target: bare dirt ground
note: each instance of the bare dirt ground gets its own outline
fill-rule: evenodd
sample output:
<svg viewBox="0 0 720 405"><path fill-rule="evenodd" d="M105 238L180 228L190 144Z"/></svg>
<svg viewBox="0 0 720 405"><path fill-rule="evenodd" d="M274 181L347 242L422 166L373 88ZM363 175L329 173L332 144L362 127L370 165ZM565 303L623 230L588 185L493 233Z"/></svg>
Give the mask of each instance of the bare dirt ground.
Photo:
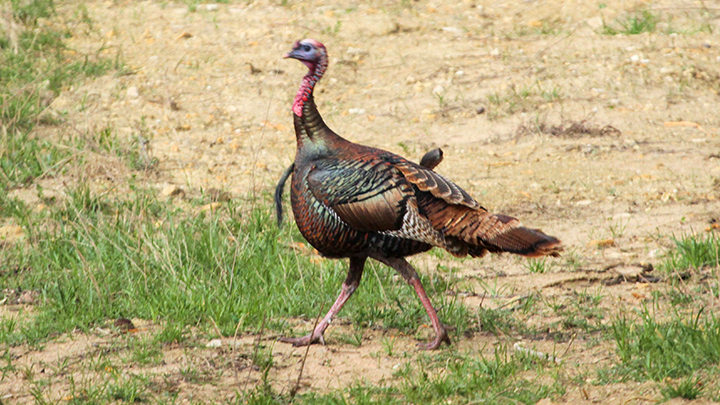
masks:
<svg viewBox="0 0 720 405"><path fill-rule="evenodd" d="M634 282L602 283L623 271L637 274L642 264L655 264L672 245L671 236L703 231L720 218L720 23L718 2L613 0L605 5L584 1L461 1L343 2L308 2L286 5L265 1L201 4L193 12L187 4L157 1L67 1L56 4L61 15L69 16L83 3L93 23L72 26L68 45L79 52L121 53L128 75L108 75L65 90L50 107L67 121L39 136L59 136L70 131L112 128L123 140L149 139L148 153L159 160L158 173L145 179L160 190L172 184L183 188L189 197L214 187L238 197L269 192L285 167L292 162L295 148L290 106L305 67L281 58L295 40L312 36L327 45L332 62L315 95L320 111L330 127L349 139L419 159L426 150L442 146L446 159L436 170L460 184L490 210L511 215L562 239L568 249L547 274L530 274L523 261L507 256L455 263L470 280L479 280L467 304L497 307L535 290L565 300L577 291L601 292L605 308L641 307L661 285ZM168 387L180 391L182 400L222 401L258 381L260 376L234 355L231 336L220 348L173 349L164 354L164 365L143 372L166 376ZM347 324L330 328L327 346L311 347L304 373L304 390L324 391L346 386L357 379L378 383L390 380L399 360L382 354L381 331L367 331L359 348L333 338L351 329ZM112 337L76 335L48 344L42 352L17 347L20 363L38 372L50 363L81 361L88 353L111 344ZM627 383L570 390L558 402L645 403L661 398L655 384ZM559 348L551 341L519 341L537 350L562 353L566 366L576 372L612 362L615 347L606 342L590 348L572 341ZM638 35L603 35L603 26L639 10L650 10L661 18L655 31ZM276 343L272 379L281 387L292 385L304 350ZM114 171L112 161L103 161L84 175L98 191L124 192L127 174ZM178 373L189 361L221 375L212 385L187 382ZM502 338L483 332L457 342L458 347L491 350ZM5 380L0 385L18 403L32 403L32 395L22 381ZM397 352L414 353L415 338L395 335ZM438 259L427 255L414 259L420 269L434 269ZM236 341L246 352L255 342L254 336L241 336ZM562 132L573 123L582 123L591 133ZM68 383L58 380L57 399L66 395ZM62 193L61 180L42 187ZM497 294L481 297L493 285ZM525 321L541 322L539 313Z"/></svg>

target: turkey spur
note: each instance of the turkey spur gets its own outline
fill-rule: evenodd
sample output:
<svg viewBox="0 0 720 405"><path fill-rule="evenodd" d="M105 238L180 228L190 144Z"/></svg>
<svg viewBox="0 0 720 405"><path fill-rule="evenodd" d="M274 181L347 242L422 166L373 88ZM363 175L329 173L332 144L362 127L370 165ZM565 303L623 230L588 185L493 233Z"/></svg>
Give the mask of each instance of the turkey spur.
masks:
<svg viewBox="0 0 720 405"><path fill-rule="evenodd" d="M322 255L332 258L349 258L349 270L337 300L311 333L303 337L279 339L299 347L323 341L323 333L359 285L366 260L372 258L393 268L414 288L430 319L436 335L432 342L418 345L423 349L436 349L444 342L451 343L446 329L440 322L414 268L406 261L405 257L427 251L433 247L442 248L459 257L465 256L480 257L486 254L508 252L529 257L558 256L562 248L559 240L538 230L523 227L519 220L508 216L491 214L466 192L450 180L428 168L386 151L353 143L339 136L327 126L318 112L313 95L314 88L328 67L328 55L324 45L312 39L297 41L285 57L299 60L309 68L294 99L292 107L297 146L291 181L291 204L296 223L301 233Z"/></svg>

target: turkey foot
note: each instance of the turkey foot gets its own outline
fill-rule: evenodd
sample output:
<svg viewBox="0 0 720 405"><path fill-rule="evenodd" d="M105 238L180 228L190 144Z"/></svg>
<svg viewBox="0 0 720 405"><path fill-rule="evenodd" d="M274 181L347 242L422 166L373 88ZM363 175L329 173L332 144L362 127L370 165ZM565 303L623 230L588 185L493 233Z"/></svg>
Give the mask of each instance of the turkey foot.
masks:
<svg viewBox="0 0 720 405"><path fill-rule="evenodd" d="M436 334L435 339L429 343L418 343L417 347L421 350L435 350L439 348L443 342L451 344L450 339L445 327L440 322L437 313L429 299L415 270L404 258L392 258L381 255L377 255L372 257L395 269L406 281L409 285L413 287L416 293L427 313Z"/></svg>
<svg viewBox="0 0 720 405"><path fill-rule="evenodd" d="M342 286L341 292L333 305L323 319L317 325L312 333L305 336L296 338L282 337L279 341L291 344L296 347L302 346L306 346L317 343L325 344L323 335L332 320L355 291L359 285L361 279L366 257L351 257L350 263L347 277Z"/></svg>
<svg viewBox="0 0 720 405"><path fill-rule="evenodd" d="M312 333L301 337L294 338L286 337L281 337L278 341L285 343L289 343L296 347L307 346L313 344L319 343L325 345L324 339L322 334L318 335Z"/></svg>
<svg viewBox="0 0 720 405"><path fill-rule="evenodd" d="M436 350L441 346L444 341L447 345L451 345L451 340L444 326L440 324L440 329L436 333L436 337L432 342L428 343L418 343L416 347L420 350Z"/></svg>

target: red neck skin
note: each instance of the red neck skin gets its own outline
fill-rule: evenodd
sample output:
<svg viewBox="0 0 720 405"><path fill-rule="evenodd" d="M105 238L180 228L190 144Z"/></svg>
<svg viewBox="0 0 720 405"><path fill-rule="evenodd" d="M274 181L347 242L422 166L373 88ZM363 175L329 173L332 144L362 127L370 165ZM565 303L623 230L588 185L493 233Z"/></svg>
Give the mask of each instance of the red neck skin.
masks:
<svg viewBox="0 0 720 405"><path fill-rule="evenodd" d="M323 55L318 63L305 61L301 61L310 69L304 77L293 102L292 111L299 117L303 117L303 108L306 102L312 95L315 85L324 74L328 64L327 57Z"/></svg>

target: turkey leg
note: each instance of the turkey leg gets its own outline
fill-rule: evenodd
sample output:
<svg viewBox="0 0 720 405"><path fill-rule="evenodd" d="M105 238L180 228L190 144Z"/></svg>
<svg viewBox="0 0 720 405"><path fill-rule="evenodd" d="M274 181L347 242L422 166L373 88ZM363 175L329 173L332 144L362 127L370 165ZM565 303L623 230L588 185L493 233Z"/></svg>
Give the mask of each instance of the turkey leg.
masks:
<svg viewBox="0 0 720 405"><path fill-rule="evenodd" d="M382 256L372 257L380 261L398 271L401 275L415 290L430 319L436 334L435 339L429 343L418 343L418 348L422 350L435 350L444 342L449 345L451 341L444 326L439 321L437 314L428 297L422 285L418 275L414 268L403 258L390 258Z"/></svg>
<svg viewBox="0 0 720 405"><path fill-rule="evenodd" d="M341 292L335 302L326 315L316 327L312 333L301 337L295 338L283 337L279 339L281 342L290 343L294 346L305 346L316 343L320 343L325 344L323 337L324 332L327 328L333 319L359 286L366 259L366 257L351 257L348 274L342 286Z"/></svg>

